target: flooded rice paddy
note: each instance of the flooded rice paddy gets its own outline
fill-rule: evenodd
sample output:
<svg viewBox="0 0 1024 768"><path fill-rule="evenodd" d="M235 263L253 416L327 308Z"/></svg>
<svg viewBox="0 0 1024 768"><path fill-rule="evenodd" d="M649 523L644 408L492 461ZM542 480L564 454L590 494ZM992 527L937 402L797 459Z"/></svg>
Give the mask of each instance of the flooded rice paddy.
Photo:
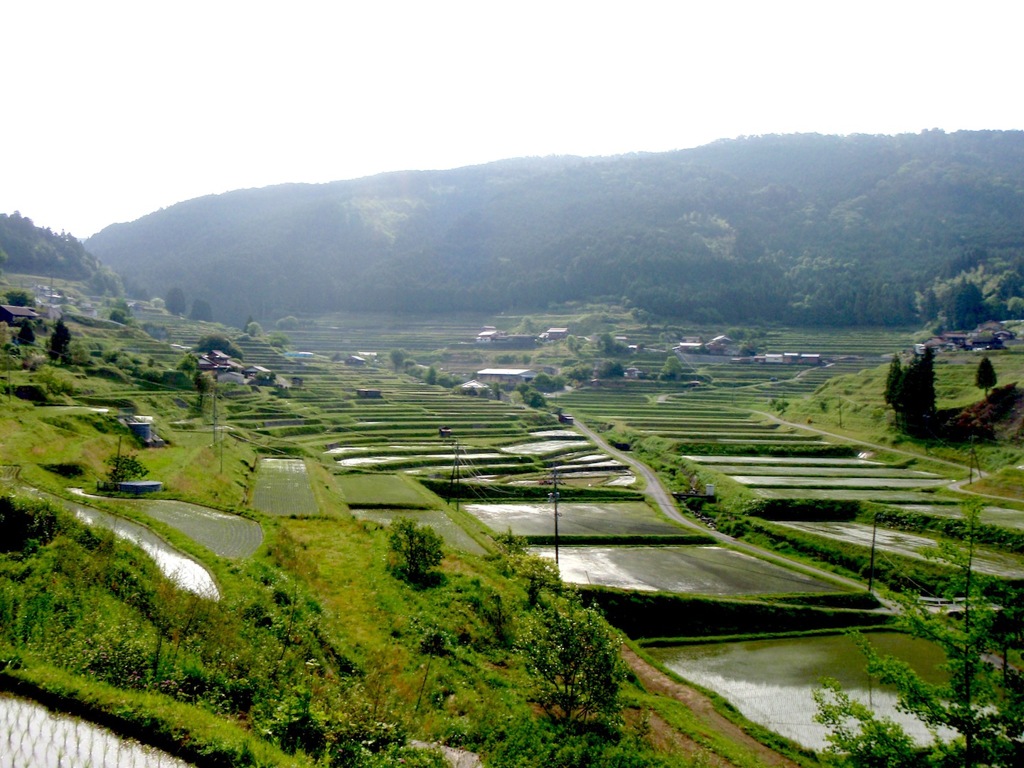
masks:
<svg viewBox="0 0 1024 768"><path fill-rule="evenodd" d="M770 475L729 475L733 480L748 486L787 487L795 488L810 487L860 488L903 489L934 487L948 484L950 481L944 478L901 477L867 477L862 475L850 477L813 477Z"/></svg>
<svg viewBox="0 0 1024 768"><path fill-rule="evenodd" d="M502 447L503 452L514 455L539 456L561 452L579 450L581 442L580 440L552 439L548 440L537 441Z"/></svg>
<svg viewBox="0 0 1024 768"><path fill-rule="evenodd" d="M917 471L909 472L905 469L878 467L865 468L834 466L830 467L814 466L787 466L727 465L715 465L716 470L727 474L772 475L783 477L795 477L876 478L935 479L943 479L933 473Z"/></svg>
<svg viewBox="0 0 1024 768"><path fill-rule="evenodd" d="M895 489L868 489L860 490L856 489L790 488L757 488L753 490L760 498L781 499L814 499L872 501L877 503L908 504L926 502L934 497L924 492L906 491ZM951 508L956 508L956 504L951 504Z"/></svg>
<svg viewBox="0 0 1024 768"><path fill-rule="evenodd" d="M668 520L642 502L621 503L559 503L559 533L566 535L669 535L682 533L680 526ZM466 504L464 508L496 532L512 531L515 535L530 536L553 534L553 504L510 503L506 504Z"/></svg>
<svg viewBox="0 0 1024 768"><path fill-rule="evenodd" d="M220 596L219 590L210 572L202 565L173 547L149 528L121 517L31 488L23 488L25 492L47 500L64 508L82 522L110 530L118 537L137 545L153 559L163 574L181 588L208 599L218 600Z"/></svg>
<svg viewBox="0 0 1024 768"><path fill-rule="evenodd" d="M980 521L985 524L1016 529L1024 529L1024 511L1014 509L986 506L981 511ZM902 507L908 511L937 516L961 518L962 513L958 505L913 504Z"/></svg>
<svg viewBox="0 0 1024 768"><path fill-rule="evenodd" d="M78 768L191 768L189 764L170 755L132 740L124 739L103 728L71 716L53 713L35 702L0 694L0 768L64 768L71 766Z"/></svg>
<svg viewBox="0 0 1024 768"><path fill-rule="evenodd" d="M751 455L723 456L687 455L687 459L721 473L750 488L760 497L778 499L832 499L873 501L881 503L919 503L927 500L923 493L949 484L953 480L940 474L890 465L863 457L854 458L810 457L775 457Z"/></svg>
<svg viewBox="0 0 1024 768"><path fill-rule="evenodd" d="M838 540L870 547L874 536L876 551L883 553L889 552L918 559L926 559L926 553L935 551L939 540L927 536L879 528L875 531L871 525L848 522L814 522L778 521L779 525ZM972 565L975 570L985 574L1015 579L1024 578L1024 558L1008 553L976 547L972 559Z"/></svg>
<svg viewBox="0 0 1024 768"><path fill-rule="evenodd" d="M701 464L750 464L777 465L820 466L851 467L873 467L885 466L879 462L857 458L797 457L743 456L723 455L719 456L686 455L682 458Z"/></svg>
<svg viewBox="0 0 1024 768"><path fill-rule="evenodd" d="M422 455L412 453L403 455L371 455L338 460L337 465L342 467L374 466L420 459L440 462L450 466L456 459L456 455L452 453L433 453ZM501 459L506 457L499 453L459 453L459 461Z"/></svg>
<svg viewBox="0 0 1024 768"><path fill-rule="evenodd" d="M72 510L77 518L86 524L102 527L112 531L115 535L138 546L155 560L162 573L183 589L205 598L216 600L220 597L219 590L211 574L204 566L175 549L151 530L144 526L105 512L85 506L65 502Z"/></svg>
<svg viewBox="0 0 1024 768"><path fill-rule="evenodd" d="M183 533L220 556L231 558L249 557L258 549L263 539L262 527L255 521L186 502L171 500L145 500L134 503L147 515Z"/></svg>
<svg viewBox="0 0 1024 768"><path fill-rule="evenodd" d="M560 546L558 559L562 580L570 583L596 585L639 591L662 591L683 594L730 596L787 593L824 593L841 591L835 585L736 551L714 546L649 546L586 547ZM534 547L530 551L553 560L555 556L554 547Z"/></svg>
<svg viewBox="0 0 1024 768"><path fill-rule="evenodd" d="M648 649L649 654L667 668L689 681L722 695L747 718L808 748L820 750L827 746L825 727L814 722L816 707L811 693L820 686L823 676L838 679L848 694L866 704L879 715L889 717L901 723L923 744L931 739L922 724L897 710L895 693L871 681L865 671L866 661L849 636L820 637L705 644ZM945 660L937 646L901 634L880 632L866 635L880 652L906 660L923 676L934 684L943 681L936 667Z"/></svg>

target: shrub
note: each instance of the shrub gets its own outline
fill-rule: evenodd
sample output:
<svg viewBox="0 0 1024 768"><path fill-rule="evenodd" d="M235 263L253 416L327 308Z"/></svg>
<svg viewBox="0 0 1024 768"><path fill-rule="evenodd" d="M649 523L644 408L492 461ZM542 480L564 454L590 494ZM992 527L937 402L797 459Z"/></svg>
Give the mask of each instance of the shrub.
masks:
<svg viewBox="0 0 1024 768"><path fill-rule="evenodd" d="M30 543L35 546L44 545L53 539L59 529L58 518L59 512L47 502L6 496L1 496L0 501L0 552L15 552L31 548Z"/></svg>
<svg viewBox="0 0 1024 768"><path fill-rule="evenodd" d="M528 624L519 645L528 667L536 682L536 693L539 703L554 720L568 724L590 720L613 723L620 715L619 687L625 679L625 668L619 654L619 641L596 609L583 607L576 599L553 602L539 610Z"/></svg>
<svg viewBox="0 0 1024 768"><path fill-rule="evenodd" d="M425 586L438 582L438 575L434 570L441 562L443 557L441 537L428 526L418 525L408 518L400 518L392 523L389 540L392 557L392 570L403 579L415 585Z"/></svg>

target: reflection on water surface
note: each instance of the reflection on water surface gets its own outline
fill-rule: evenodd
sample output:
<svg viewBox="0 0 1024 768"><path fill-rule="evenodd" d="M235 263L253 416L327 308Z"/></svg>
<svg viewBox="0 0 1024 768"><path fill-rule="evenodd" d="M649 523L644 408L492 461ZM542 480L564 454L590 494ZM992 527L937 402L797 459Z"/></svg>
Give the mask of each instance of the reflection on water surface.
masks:
<svg viewBox="0 0 1024 768"><path fill-rule="evenodd" d="M131 740L123 739L100 727L74 717L53 713L37 703L0 693L0 768L141 768L191 768L189 764L160 751Z"/></svg>
<svg viewBox="0 0 1024 768"><path fill-rule="evenodd" d="M816 708L812 695L824 676L837 679L851 696L869 705L876 713L896 720L923 743L931 740L920 722L895 710L895 694L870 680L865 671L866 661L852 639L846 635L707 644L649 649L651 655L667 668L689 681L721 694L746 717L806 747L819 750L827 746L825 728L813 721ZM936 667L945 660L937 646L898 633L880 632L866 635L881 652L906 660L931 683L942 681Z"/></svg>

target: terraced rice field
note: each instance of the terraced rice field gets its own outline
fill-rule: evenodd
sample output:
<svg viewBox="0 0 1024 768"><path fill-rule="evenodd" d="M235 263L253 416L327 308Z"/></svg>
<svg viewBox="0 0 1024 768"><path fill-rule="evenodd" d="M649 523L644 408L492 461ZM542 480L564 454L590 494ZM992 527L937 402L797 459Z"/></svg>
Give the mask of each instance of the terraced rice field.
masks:
<svg viewBox="0 0 1024 768"><path fill-rule="evenodd" d="M879 489L885 490L936 487L948 484L949 480L942 478L925 479L913 477L904 477L852 476L842 477L816 476L812 477L757 475L730 475L732 480L751 487L802 488L826 488Z"/></svg>
<svg viewBox="0 0 1024 768"><path fill-rule="evenodd" d="M406 414L398 418L417 425L405 441L393 434L386 420L378 424L388 434L373 442L349 440L329 444L321 455L333 462L336 469L390 472L402 471L411 475L449 476L456 472L462 478L485 478L492 480L508 475L547 473L555 469L564 474L596 476L620 476L628 474L623 464L604 453L596 452L594 445L581 434L573 430L558 428L527 431L521 427L518 435L495 436L490 428L482 433L476 426L468 425L457 443L455 437L426 441L422 438L434 430L432 416ZM456 402L470 399L447 396ZM516 418L522 418L522 411L517 411Z"/></svg>
<svg viewBox="0 0 1024 768"><path fill-rule="evenodd" d="M776 466L794 465L812 467L818 466L825 467L849 467L868 468L885 466L880 462L859 458L803 457L749 456L726 455L722 456L704 455L683 455L684 459L708 465L734 464Z"/></svg>
<svg viewBox="0 0 1024 768"><path fill-rule="evenodd" d="M863 501L887 504L902 505L929 503L938 505L938 501L926 492L876 489L862 490L847 488L837 488L833 489L788 487L790 488L756 488L757 496L767 499L794 500L840 500ZM956 510L955 499L949 499L946 505Z"/></svg>
<svg viewBox="0 0 1024 768"><path fill-rule="evenodd" d="M313 516L319 514L319 509L312 491L305 463L300 459L287 459L265 458L260 460L252 503L252 507L265 514L279 516Z"/></svg>
<svg viewBox="0 0 1024 768"><path fill-rule="evenodd" d="M762 498L791 498L844 499L892 503L923 502L926 497L912 491L932 489L948 485L953 479L935 473L890 466L878 461L863 459L835 459L823 457L769 457L746 455L708 456L690 454L684 457L689 461L725 475L733 480L751 488Z"/></svg>
<svg viewBox="0 0 1024 768"><path fill-rule="evenodd" d="M350 510L352 515L358 519L370 521L384 526L399 518L408 518L420 525L427 525L440 535L447 545L455 549L477 555L483 555L488 552L461 527L454 522L444 512L437 510L412 512L395 509L363 509L355 508Z"/></svg>
<svg viewBox="0 0 1024 768"><path fill-rule="evenodd" d="M263 541L262 527L255 521L185 502L170 500L141 500L130 502L149 516L183 533L222 557L233 558L244 558L253 555Z"/></svg>
<svg viewBox="0 0 1024 768"><path fill-rule="evenodd" d="M702 546L646 546L588 547L560 546L558 558L562 579L571 583L597 585L630 590L725 596L757 595L787 593L825 593L841 591L839 587L825 581L763 561L748 555L720 547ZM531 551L554 560L554 547L533 547Z"/></svg>
<svg viewBox="0 0 1024 768"><path fill-rule="evenodd" d="M597 535L679 535L685 531L642 502L621 503L559 503L559 534L566 536ZM520 503L471 503L463 505L466 511L472 514L497 534L510 530L518 536L541 536L554 535L554 504Z"/></svg>
<svg viewBox="0 0 1024 768"><path fill-rule="evenodd" d="M359 475L351 474L338 477L337 484L347 504L352 507L415 509L430 509L436 501L419 485L400 475L390 474Z"/></svg>
<svg viewBox="0 0 1024 768"><path fill-rule="evenodd" d="M65 506L82 522L111 530L118 537L134 544L142 549L156 562L162 573L181 588L207 599L218 600L220 596L219 590L210 572L198 562L180 552L150 530L144 526L87 506L65 502Z"/></svg>
<svg viewBox="0 0 1024 768"><path fill-rule="evenodd" d="M4 768L59 768L63 766L102 766L106 768L193 768L190 764L165 753L132 740L122 738L104 728L72 716L54 713L36 702L0 693L0 765Z"/></svg>
<svg viewBox="0 0 1024 768"><path fill-rule="evenodd" d="M849 636L827 636L693 645L647 649L656 660L683 678L713 691L726 699L747 718L810 749L821 750L827 746L827 729L814 721L816 706L812 695L824 676L835 678L852 697L868 705L878 715L897 720L922 743L928 741L927 732L921 723L896 710L894 693L868 678L865 672L865 659ZM900 634L871 632L865 635L881 653L893 655L906 661L930 683L938 684L944 681L937 671L945 657L936 646Z"/></svg>
<svg viewBox="0 0 1024 768"><path fill-rule="evenodd" d="M870 548L874 537L876 552L897 554L918 559L927 559L926 554L935 551L940 539L918 534L914 534L880 528L874 529L871 525L849 522L821 522L777 521L778 525ZM1012 579L1024 579L1024 557L975 546L972 557L972 566L976 571L989 575Z"/></svg>
<svg viewBox="0 0 1024 768"><path fill-rule="evenodd" d="M984 506L981 511L980 521L984 524L1020 530L1024 530L1024 510L1013 509L990 506ZM953 505L919 504L908 504L901 507L905 510L935 516L960 518L962 514L958 507Z"/></svg>
<svg viewBox="0 0 1024 768"><path fill-rule="evenodd" d="M137 546L152 558L162 573L179 587L206 599L219 600L220 596L219 589L210 571L198 562L174 547L146 526L89 506L55 496L43 491L25 487L22 491L38 498L44 499L61 507L76 517L80 522L112 531L114 535Z"/></svg>

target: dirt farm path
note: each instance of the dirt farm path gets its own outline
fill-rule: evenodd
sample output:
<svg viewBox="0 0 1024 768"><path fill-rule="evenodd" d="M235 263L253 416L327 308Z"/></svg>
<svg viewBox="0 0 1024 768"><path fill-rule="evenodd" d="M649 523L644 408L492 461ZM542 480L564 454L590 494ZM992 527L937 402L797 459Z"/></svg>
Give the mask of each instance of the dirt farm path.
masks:
<svg viewBox="0 0 1024 768"><path fill-rule="evenodd" d="M699 722L710 731L715 732L748 752L763 765L781 768L800 768L799 764L760 743L735 724L716 711L710 699L692 687L679 683L648 663L627 646L623 645L622 656L648 692L672 698L687 706ZM665 722L652 722L652 733L663 743L694 757L701 757L706 764L718 768L728 768L731 763L689 737L672 730Z"/></svg>

